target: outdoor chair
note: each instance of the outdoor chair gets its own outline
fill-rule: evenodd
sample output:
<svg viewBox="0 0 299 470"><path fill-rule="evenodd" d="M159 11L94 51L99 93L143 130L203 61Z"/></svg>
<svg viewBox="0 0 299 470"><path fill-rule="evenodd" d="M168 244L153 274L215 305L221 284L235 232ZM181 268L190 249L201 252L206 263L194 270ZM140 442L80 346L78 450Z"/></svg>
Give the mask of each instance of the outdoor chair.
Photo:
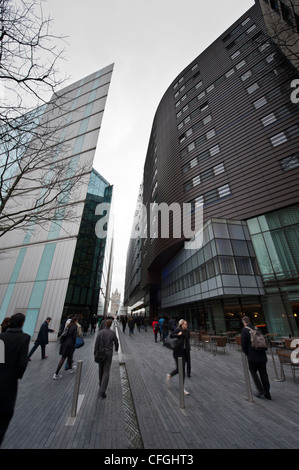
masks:
<svg viewBox="0 0 299 470"><path fill-rule="evenodd" d="M223 348L223 352L225 353L226 343L226 337L220 337L218 338L217 338L211 343L212 349L216 349L217 352L217 348Z"/></svg>
<svg viewBox="0 0 299 470"><path fill-rule="evenodd" d="M291 369L294 382L296 382L295 377L295 371L298 366L299 368L299 364L292 361L292 359L291 355L293 351L279 348L280 349L276 349L276 353L278 356L280 362L281 376L282 380L286 380L284 369L284 365L290 366Z"/></svg>
<svg viewBox="0 0 299 470"><path fill-rule="evenodd" d="M241 337L240 335L236 335L235 337L235 341L238 349L241 350L241 345L242 347L241 342Z"/></svg>

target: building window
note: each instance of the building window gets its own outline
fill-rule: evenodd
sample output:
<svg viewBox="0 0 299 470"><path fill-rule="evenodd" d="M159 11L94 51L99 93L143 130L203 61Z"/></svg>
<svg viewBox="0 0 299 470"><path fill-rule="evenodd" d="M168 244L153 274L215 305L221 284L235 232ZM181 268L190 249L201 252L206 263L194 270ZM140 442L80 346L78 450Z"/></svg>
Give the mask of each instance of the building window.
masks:
<svg viewBox="0 0 299 470"><path fill-rule="evenodd" d="M244 81L245 81L252 76L252 73L250 69L249 71L248 71L241 76L241 80Z"/></svg>
<svg viewBox="0 0 299 470"><path fill-rule="evenodd" d="M287 157L281 160L280 163L283 171L288 171L299 167L299 154L294 154L294 155Z"/></svg>
<svg viewBox="0 0 299 470"><path fill-rule="evenodd" d="M218 188L219 196L221 198L225 197L229 195L230 195L230 189L228 184L226 184Z"/></svg>
<svg viewBox="0 0 299 470"><path fill-rule="evenodd" d="M222 163L212 168L209 168L193 178L193 179L184 184L184 190L187 191L198 185L202 182L206 181L224 172L225 171L224 164ZM219 188L218 187L219 197L224 197L224 195L226 195L227 188L223 187ZM183 173L187 171L189 170L191 165L189 166L188 164L188 167L186 171L184 171L184 166L183 169ZM193 166L197 166L197 159L193 159L196 160L196 165ZM224 186L228 187L228 184Z"/></svg>
<svg viewBox="0 0 299 470"><path fill-rule="evenodd" d="M272 142L273 147L275 147L287 141L287 138L284 132L282 132L270 138L271 144Z"/></svg>
<svg viewBox="0 0 299 470"><path fill-rule="evenodd" d="M263 97L259 99L253 103L253 104L256 110L257 109L258 109L262 107L267 104L267 101L265 97Z"/></svg>
<svg viewBox="0 0 299 470"><path fill-rule="evenodd" d="M285 142L289 139L291 139L295 138L299 136L299 125L295 124L283 132L281 132L270 138L271 143L274 147L279 145Z"/></svg>
<svg viewBox="0 0 299 470"><path fill-rule="evenodd" d="M245 32L248 34L252 32L256 27L255 23L254 25L253 25Z"/></svg>
<svg viewBox="0 0 299 470"><path fill-rule="evenodd" d="M192 183L193 181L193 187L194 187L200 184L201 180L200 179L200 175L197 175L194 179L193 177Z"/></svg>
<svg viewBox="0 0 299 470"><path fill-rule="evenodd" d="M293 126L291 126L291 127L287 129L287 136L292 139L293 138L295 138L299 136L299 125L297 124Z"/></svg>
<svg viewBox="0 0 299 470"><path fill-rule="evenodd" d="M214 167L214 172L215 176L219 174L220 174L225 171L224 164L222 163Z"/></svg>
<svg viewBox="0 0 299 470"><path fill-rule="evenodd" d="M229 78L233 73L234 75L234 69L232 69L228 71L225 75L226 78Z"/></svg>
<svg viewBox="0 0 299 470"><path fill-rule="evenodd" d="M213 156L220 152L220 148L219 145L217 145L213 147L210 150L210 155Z"/></svg>
<svg viewBox="0 0 299 470"><path fill-rule="evenodd" d="M235 260L236 265L238 274L241 275L253 275L254 273L251 262L251 259L247 257L248 258L240 257L236 257Z"/></svg>
<svg viewBox="0 0 299 470"><path fill-rule="evenodd" d="M244 59L242 61L237 64L236 63L236 68L237 70L244 66L246 63Z"/></svg>
<svg viewBox="0 0 299 470"><path fill-rule="evenodd" d="M248 94L252 94L254 92L258 89L259 89L259 87L258 83L254 83L254 84L247 88L247 90Z"/></svg>
<svg viewBox="0 0 299 470"><path fill-rule="evenodd" d="M249 22L251 18L249 17L247 17L242 23L241 25L244 26Z"/></svg>
<svg viewBox="0 0 299 470"><path fill-rule="evenodd" d="M209 191L204 194L204 203L207 204L217 201L219 199L218 192L216 189L212 189L214 190Z"/></svg>
<svg viewBox="0 0 299 470"><path fill-rule="evenodd" d="M261 119L261 121L264 127L265 127L276 121L276 118L274 113L273 112Z"/></svg>
<svg viewBox="0 0 299 470"><path fill-rule="evenodd" d="M204 197L202 196L200 196L196 198L195 201L195 208L200 207L202 206L204 202Z"/></svg>
<svg viewBox="0 0 299 470"><path fill-rule="evenodd" d="M203 120L203 124L205 125L209 123L212 119L211 115L206 116Z"/></svg>
<svg viewBox="0 0 299 470"><path fill-rule="evenodd" d="M233 257L225 256L219 256L218 258L219 262L220 272L223 274L237 274L236 269L236 268Z"/></svg>
<svg viewBox="0 0 299 470"><path fill-rule="evenodd" d="M266 62L269 63L273 61L276 54L276 52L274 52L272 53L266 57Z"/></svg>
<svg viewBox="0 0 299 470"><path fill-rule="evenodd" d="M264 126L265 127L274 122L278 119L280 120L290 114L293 110L290 105L285 105L287 106L282 106L282 107L278 109L261 119L262 122Z"/></svg>
<svg viewBox="0 0 299 470"><path fill-rule="evenodd" d="M236 58L240 55L240 51L239 50L237 51L233 54L232 53L231 58L232 60Z"/></svg>
<svg viewBox="0 0 299 470"><path fill-rule="evenodd" d="M202 176L202 181L206 181L214 176L214 173L213 168L209 168L211 169L208 169L203 172L202 171L201 178Z"/></svg>
<svg viewBox="0 0 299 470"><path fill-rule="evenodd" d="M210 131L206 133L206 136L207 140L208 140L213 137L214 137L216 133L215 134L215 129L214 129L210 130Z"/></svg>

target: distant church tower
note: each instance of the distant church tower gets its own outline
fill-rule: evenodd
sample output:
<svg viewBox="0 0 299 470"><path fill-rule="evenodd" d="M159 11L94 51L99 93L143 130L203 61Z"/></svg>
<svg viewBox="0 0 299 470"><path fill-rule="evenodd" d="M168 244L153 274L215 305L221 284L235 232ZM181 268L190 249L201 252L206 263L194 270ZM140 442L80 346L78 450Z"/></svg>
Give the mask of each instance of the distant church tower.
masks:
<svg viewBox="0 0 299 470"><path fill-rule="evenodd" d="M111 298L111 315L115 317L120 309L120 303L121 305L120 299L121 295L118 291L118 289L116 289L115 292L112 293Z"/></svg>

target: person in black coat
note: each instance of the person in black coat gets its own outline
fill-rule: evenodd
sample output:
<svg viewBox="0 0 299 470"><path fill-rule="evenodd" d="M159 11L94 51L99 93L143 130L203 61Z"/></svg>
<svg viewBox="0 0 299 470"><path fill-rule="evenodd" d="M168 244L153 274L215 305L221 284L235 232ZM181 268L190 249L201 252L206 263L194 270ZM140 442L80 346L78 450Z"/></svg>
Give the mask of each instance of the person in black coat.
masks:
<svg viewBox="0 0 299 470"><path fill-rule="evenodd" d="M69 366L70 372L74 371L75 367L72 367L73 361L73 355L75 350L76 340L78 335L77 324L76 322L78 317L74 317L71 321L66 327L60 338L61 345L60 347L59 354L62 356L59 362L55 373L52 378L55 380L59 379L62 377L59 372L66 358L68 361Z"/></svg>
<svg viewBox="0 0 299 470"><path fill-rule="evenodd" d="M97 335L96 341L94 347L94 355L96 355L97 351L104 351L105 355L104 360L98 363L99 369L99 379L100 393L103 399L106 398L106 390L108 385L109 379L110 370L112 361L113 353L113 344L116 352L117 352L119 348L119 344L117 336L115 331L111 330L112 320L107 318L105 328L99 331Z"/></svg>
<svg viewBox="0 0 299 470"><path fill-rule="evenodd" d="M175 375L179 373L178 366L178 358L182 356L183 370L183 379L185 382L185 366L187 359L188 351L190 351L190 334L188 330L188 326L187 321L183 319L179 321L179 326L174 331L170 333L170 338L178 338L179 342L178 347L173 350L173 356L175 360L176 367L169 375L168 373L166 379L168 385L170 383L170 379ZM189 396L189 393L184 388L184 394Z"/></svg>
<svg viewBox="0 0 299 470"><path fill-rule="evenodd" d="M241 332L241 342L243 351L247 357L250 372L253 380L257 389L257 397L261 398L264 397L271 400L270 389L270 384L266 367L267 359L266 351L254 349L251 344L251 339L250 332L248 328L255 329L248 316L244 316L242 320L244 327Z"/></svg>
<svg viewBox="0 0 299 470"><path fill-rule="evenodd" d="M27 357L29 348L30 336L22 331L22 329L25 319L25 315L21 313L17 313L11 316L9 328L8 328L5 333L0 334L0 341L3 341L4 345L4 362L0 362L0 447L14 412L14 410L17 397L18 385L18 380L22 379L28 363Z"/></svg>
<svg viewBox="0 0 299 470"><path fill-rule="evenodd" d="M42 324L39 331L36 341L35 341L34 345L30 351L28 356L28 360L32 360L30 358L35 351L40 345L41 349L41 359L45 359L48 357L45 353L46 349L46 345L48 344L48 333L51 332L55 332L55 330L49 328L49 324L52 320L51 317L47 317L45 321Z"/></svg>

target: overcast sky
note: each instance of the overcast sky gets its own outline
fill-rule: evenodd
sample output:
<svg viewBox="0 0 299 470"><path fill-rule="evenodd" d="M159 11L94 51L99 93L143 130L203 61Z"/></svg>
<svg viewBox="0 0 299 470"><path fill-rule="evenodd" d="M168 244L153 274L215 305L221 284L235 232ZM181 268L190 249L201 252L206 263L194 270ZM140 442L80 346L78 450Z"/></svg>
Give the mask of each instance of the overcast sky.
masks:
<svg viewBox="0 0 299 470"><path fill-rule="evenodd" d="M254 0L148 0L46 0L43 11L53 19L52 29L53 33L67 37L65 47L65 61L61 62L59 68L62 74L70 76L70 84L114 62L114 69L104 115L94 167L114 187L115 243L112 291L117 288L123 296L126 256L139 187L142 181L143 169L153 119L159 103L168 87L178 74L254 4Z"/></svg>

